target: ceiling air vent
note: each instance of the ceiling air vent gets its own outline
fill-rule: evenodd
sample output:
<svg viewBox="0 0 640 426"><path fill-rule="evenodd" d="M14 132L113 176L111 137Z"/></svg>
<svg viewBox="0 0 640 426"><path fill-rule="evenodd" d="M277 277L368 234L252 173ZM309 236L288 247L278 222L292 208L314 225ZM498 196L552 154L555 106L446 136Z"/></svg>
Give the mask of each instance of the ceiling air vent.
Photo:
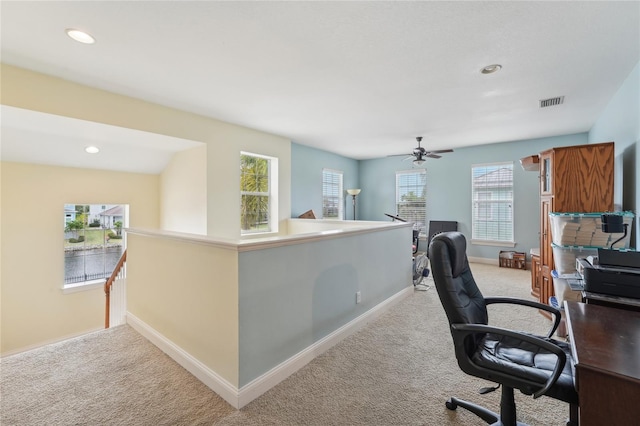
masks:
<svg viewBox="0 0 640 426"><path fill-rule="evenodd" d="M564 100L564 96L561 96L557 97L540 100L540 108L543 108L562 104Z"/></svg>

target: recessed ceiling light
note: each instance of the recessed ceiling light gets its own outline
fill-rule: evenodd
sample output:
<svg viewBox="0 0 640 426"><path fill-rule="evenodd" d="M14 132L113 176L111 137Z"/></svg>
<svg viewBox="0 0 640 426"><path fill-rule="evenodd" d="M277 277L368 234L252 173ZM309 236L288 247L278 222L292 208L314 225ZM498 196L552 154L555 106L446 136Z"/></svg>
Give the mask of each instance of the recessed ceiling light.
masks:
<svg viewBox="0 0 640 426"><path fill-rule="evenodd" d="M65 30L68 36L74 40L86 44L91 44L95 43L95 38L89 34L83 31L77 29L69 28Z"/></svg>
<svg viewBox="0 0 640 426"><path fill-rule="evenodd" d="M493 65L489 65L481 69L481 73L484 74L489 74L494 73L500 70L503 67L499 64L491 64Z"/></svg>
<svg viewBox="0 0 640 426"><path fill-rule="evenodd" d="M87 153L94 154L98 153L100 151L98 147L94 146L89 146L85 148L85 150Z"/></svg>

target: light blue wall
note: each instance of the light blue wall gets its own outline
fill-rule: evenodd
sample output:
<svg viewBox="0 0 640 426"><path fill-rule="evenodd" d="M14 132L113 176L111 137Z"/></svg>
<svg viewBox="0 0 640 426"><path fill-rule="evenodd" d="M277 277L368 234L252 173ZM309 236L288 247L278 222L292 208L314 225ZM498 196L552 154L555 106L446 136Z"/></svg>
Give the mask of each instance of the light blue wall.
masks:
<svg viewBox="0 0 640 426"><path fill-rule="evenodd" d="M411 267L411 227L399 226L363 234L339 236L333 238L253 251L240 252L238 257L239 327L239 387L244 386L365 313L412 284ZM361 303L356 304L356 294L361 291Z"/></svg>
<svg viewBox="0 0 640 426"><path fill-rule="evenodd" d="M519 159L555 147L614 141L616 146L615 204L619 208L640 213L640 175L637 171L640 159L640 63L638 63L589 132L580 134L511 142L458 149L438 160L428 160L427 165L427 220L455 220L459 222L459 228L469 239L471 230L470 169L472 164L505 161L513 161L515 165L515 228L516 250L528 252L530 248L538 246L539 200L537 172L524 172L519 166ZM292 149L292 218L311 208L321 213L321 173L323 166L345 171L345 187L361 187L363 192L358 196L357 217L364 220L389 220L383 213L395 213L395 172L411 168L411 163L395 158L387 158L359 161L293 143ZM497 252L505 248L469 245L469 256L497 259ZM638 217L631 242L635 241L635 247L640 247L640 226ZM347 217L352 218L351 209L347 208Z"/></svg>
<svg viewBox="0 0 640 426"><path fill-rule="evenodd" d="M358 174L359 166L358 161L335 154L298 144L292 142L291 147L292 162L291 171L292 180L291 185L291 217L295 218L312 208L317 218L321 218L322 212L322 171L324 167L344 172L343 179L344 189L360 187ZM352 205L349 200L345 209L346 219L353 219ZM358 198L356 216L361 220Z"/></svg>
<svg viewBox="0 0 640 426"><path fill-rule="evenodd" d="M615 196L614 200L617 208L627 211L634 211L637 215L640 211L640 175L637 170L640 163L640 61L614 96L589 132L588 139L590 143L609 141L614 141L616 156ZM640 226L636 217L636 225L632 231L631 242L635 248L640 248Z"/></svg>
<svg viewBox="0 0 640 426"><path fill-rule="evenodd" d="M444 154L442 158L437 160L427 160L427 220L449 220L458 221L460 230L470 241L471 237L471 168L472 164L510 161L514 163L514 220L516 245L515 250L528 253L531 248L539 247L539 201L538 172L526 172L520 167L519 159L553 147L587 144L587 133L570 135L486 145L457 149L452 153ZM360 161L360 178L362 193L359 199L360 213L363 220L389 220L384 216L384 212L395 213L395 171L410 169L411 163L395 158L382 158ZM468 256L497 260L499 251L512 248L468 244Z"/></svg>

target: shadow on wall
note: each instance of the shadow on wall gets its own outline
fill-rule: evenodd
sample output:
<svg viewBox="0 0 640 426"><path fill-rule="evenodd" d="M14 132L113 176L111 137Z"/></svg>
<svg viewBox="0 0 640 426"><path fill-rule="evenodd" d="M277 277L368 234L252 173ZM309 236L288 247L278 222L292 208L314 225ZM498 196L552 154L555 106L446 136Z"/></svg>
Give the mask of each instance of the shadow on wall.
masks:
<svg viewBox="0 0 640 426"><path fill-rule="evenodd" d="M636 213L637 216L639 213L636 208L638 200L636 199L637 187L637 165L636 160L637 146L640 142L639 140L634 144L632 144L627 147L622 154L622 183L622 211L632 211ZM638 233L638 221L634 220L635 226L631 227L630 239L632 247L639 249L637 237Z"/></svg>

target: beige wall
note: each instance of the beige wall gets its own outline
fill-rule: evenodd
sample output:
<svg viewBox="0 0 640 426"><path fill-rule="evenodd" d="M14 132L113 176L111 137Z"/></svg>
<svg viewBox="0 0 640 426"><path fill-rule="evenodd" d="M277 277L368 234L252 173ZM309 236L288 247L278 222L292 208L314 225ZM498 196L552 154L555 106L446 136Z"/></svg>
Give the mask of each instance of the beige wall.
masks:
<svg viewBox="0 0 640 426"><path fill-rule="evenodd" d="M194 148L177 153L172 158L161 174L161 229L179 232L207 235L207 168L206 145L200 147Z"/></svg>
<svg viewBox="0 0 640 426"><path fill-rule="evenodd" d="M135 230L128 235L127 274L127 311L131 314L234 386L238 388L238 341L239 337L238 316L238 268L237 251L173 238L151 237L137 234Z"/></svg>
<svg viewBox="0 0 640 426"><path fill-rule="evenodd" d="M160 176L145 176L154 183L152 188L122 178L121 184L114 186L109 173L88 170L44 168L34 166L2 164L2 264L1 303L2 353L57 340L102 326L103 300L102 292L94 291L61 296L63 259L52 254L62 249L61 210L64 203L93 203L92 194L98 202L113 202L100 197L101 191L89 191L88 182L108 180L105 190L115 188L126 189L127 199L123 201L121 191L108 193L117 201L131 204L131 227L158 228L160 224ZM206 143L206 222L208 235L235 239L240 237L240 194L238 189L240 152L247 151L279 158L278 217L280 232L286 234L286 221L290 214L290 184L291 142L285 138L100 90L1 63L0 85L2 89L0 102L5 105L177 137ZM46 266L34 269L32 260L23 256L28 247L31 258L42 258ZM16 228L14 224L29 225L25 231ZM43 209L47 202L55 204L55 208Z"/></svg>
<svg viewBox="0 0 640 426"><path fill-rule="evenodd" d="M92 121L207 143L207 234L215 237L236 238L240 237L240 194L236 184L239 180L240 150L279 158L278 217L281 232L286 232L286 220L290 215L291 143L288 139L198 115L177 110L69 82L61 79L2 64L1 73L1 104Z"/></svg>
<svg viewBox="0 0 640 426"><path fill-rule="evenodd" d="M64 235L64 203L111 204L130 204L130 222L131 226L154 227L159 226L159 176L151 175L2 162L1 172L1 197L2 215L0 225L2 232L0 261L1 267L0 280L1 300L0 322L1 354L31 347L88 332L104 326L104 293L101 288L69 294L62 294L64 275L63 241Z"/></svg>

